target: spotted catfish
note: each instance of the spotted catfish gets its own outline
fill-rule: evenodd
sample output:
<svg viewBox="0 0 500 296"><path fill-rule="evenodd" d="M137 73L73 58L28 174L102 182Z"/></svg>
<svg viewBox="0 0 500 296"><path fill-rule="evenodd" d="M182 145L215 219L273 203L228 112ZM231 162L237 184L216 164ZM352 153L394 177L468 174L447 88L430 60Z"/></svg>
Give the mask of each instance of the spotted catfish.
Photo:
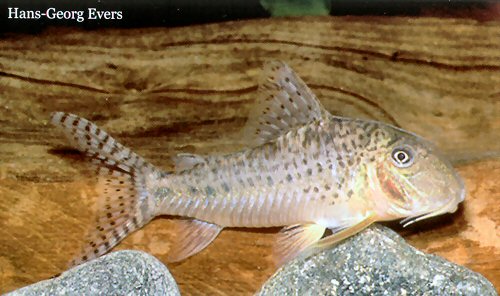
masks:
<svg viewBox="0 0 500 296"><path fill-rule="evenodd" d="M416 135L386 123L333 116L327 112L304 82L284 62L267 62L259 83L259 96L244 130L249 148L232 154L207 156L184 154L176 156L176 172L164 172L119 143L96 125L73 114L59 112L52 114L52 123L61 129L75 146L86 153L98 169L97 191L100 195L101 211L80 255L72 262L77 264L106 253L128 235L159 215L179 216L176 239L169 253L169 261L180 261L201 251L213 241L224 227L268 227L285 226L277 235L275 254L278 263L286 262L300 253L305 254L325 248L360 231L375 222L404 218L401 223L407 225L419 220L456 210L459 203L464 199L465 191L463 182L451 165L432 144ZM332 234L323 238L326 229L330 229Z"/></svg>

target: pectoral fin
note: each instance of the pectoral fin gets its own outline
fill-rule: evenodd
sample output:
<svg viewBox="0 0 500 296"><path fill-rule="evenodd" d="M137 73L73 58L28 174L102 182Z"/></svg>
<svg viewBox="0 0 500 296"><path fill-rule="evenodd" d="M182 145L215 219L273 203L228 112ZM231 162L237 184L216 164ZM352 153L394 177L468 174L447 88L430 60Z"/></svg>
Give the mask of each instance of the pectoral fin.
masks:
<svg viewBox="0 0 500 296"><path fill-rule="evenodd" d="M318 241L323 236L325 229L325 227L315 224L306 224L302 225L299 224L286 227L281 230L278 235L274 252L275 262L279 266L287 262L292 259L304 249Z"/></svg>
<svg viewBox="0 0 500 296"><path fill-rule="evenodd" d="M201 251L211 243L215 239L222 229L222 227L218 225L194 219L191 220L187 219L186 220L182 219L177 221L176 230L176 238L173 243L172 247L169 251L168 262L177 262L189 257Z"/></svg>
<svg viewBox="0 0 500 296"><path fill-rule="evenodd" d="M306 258L318 253L331 247L337 243L358 233L377 221L377 217L375 215L371 215L366 217L366 218L351 226L334 233L318 241L312 245L302 252L298 255L302 258Z"/></svg>

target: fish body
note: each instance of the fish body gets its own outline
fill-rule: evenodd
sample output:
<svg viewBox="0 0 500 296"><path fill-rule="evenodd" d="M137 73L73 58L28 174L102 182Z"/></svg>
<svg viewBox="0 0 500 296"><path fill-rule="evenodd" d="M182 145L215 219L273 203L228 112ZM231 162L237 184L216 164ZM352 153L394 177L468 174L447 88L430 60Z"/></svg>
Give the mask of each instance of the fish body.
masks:
<svg viewBox="0 0 500 296"><path fill-rule="evenodd" d="M101 211L81 253L71 264L78 264L105 253L131 232L141 227L158 215L179 216L177 231L178 238L169 252L169 261L178 261L195 254L210 244L224 227L268 227L285 226L278 235L275 253L278 262L283 263L300 254L308 254L308 250L321 249L358 232L374 222L404 218L406 224L447 212L453 212L464 198L465 189L462 181L451 165L432 144L416 135L385 123L334 116L325 110L304 82L283 62L270 62L265 65L259 88L259 99L252 110L244 133L249 145L249 149L225 155L208 155L181 154L175 158L176 172L163 172L118 142L94 124L75 115L59 112L53 114L52 123L61 128L74 145L87 154L98 169L97 191L101 194ZM333 236L321 238L327 228L332 230Z"/></svg>
<svg viewBox="0 0 500 296"><path fill-rule="evenodd" d="M371 144L367 131L374 130L379 123L350 120L331 116L327 121L314 121L302 127L290 131L271 142L237 153L220 156L209 156L204 158L192 168L173 175L167 175L156 184L157 194L164 200L159 210L162 214L192 217L227 227L271 227L311 222L323 225L330 228L339 227L356 216L365 214L372 209L368 201L371 193L367 178L365 165L375 155L368 150Z"/></svg>

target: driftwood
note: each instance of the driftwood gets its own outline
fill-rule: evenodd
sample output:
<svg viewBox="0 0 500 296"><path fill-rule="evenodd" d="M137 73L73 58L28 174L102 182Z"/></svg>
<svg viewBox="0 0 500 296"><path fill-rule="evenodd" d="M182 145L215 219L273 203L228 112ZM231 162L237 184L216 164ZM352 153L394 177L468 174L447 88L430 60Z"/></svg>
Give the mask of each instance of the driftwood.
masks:
<svg viewBox="0 0 500 296"><path fill-rule="evenodd" d="M0 39L0 293L47 278L63 271L73 252L78 249L92 218L93 192L91 171L81 155L70 149L61 134L55 132L48 122L50 112L58 110L75 113L94 121L122 142L161 168L171 168L170 156L181 152L212 153L229 152L245 147L238 140L238 132L243 125L254 98L259 68L264 60L281 59L289 63L309 85L332 114L375 119L394 124L422 135L433 141L454 160L466 162L457 167L466 181L469 193L466 201L457 213L418 224L404 230L392 224L413 245L426 252L434 253L479 272L500 288L500 181L500 160L484 157L499 155L500 146L500 23L482 23L472 20L391 18L325 18L278 19L238 22L170 29L149 29L84 31L53 29L36 36L13 36ZM207 250L181 263L169 266L184 294L252 294L275 270L270 259L275 229L253 230L225 230ZM161 259L167 259L172 222L166 219L157 219L131 236L116 248L145 250Z"/></svg>

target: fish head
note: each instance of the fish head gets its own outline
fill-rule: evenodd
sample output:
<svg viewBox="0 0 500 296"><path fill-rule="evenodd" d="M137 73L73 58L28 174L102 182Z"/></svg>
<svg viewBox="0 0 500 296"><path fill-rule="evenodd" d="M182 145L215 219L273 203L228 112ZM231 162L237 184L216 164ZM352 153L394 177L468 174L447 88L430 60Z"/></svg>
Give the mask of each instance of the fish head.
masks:
<svg viewBox="0 0 500 296"><path fill-rule="evenodd" d="M421 220L442 214L455 212L459 203L463 201L466 193L464 182L451 164L435 145L417 135L389 125L380 127L384 130L385 144L377 150L375 160L375 177L379 194L384 200L386 207L384 215L390 219L406 218L400 222L405 226Z"/></svg>

